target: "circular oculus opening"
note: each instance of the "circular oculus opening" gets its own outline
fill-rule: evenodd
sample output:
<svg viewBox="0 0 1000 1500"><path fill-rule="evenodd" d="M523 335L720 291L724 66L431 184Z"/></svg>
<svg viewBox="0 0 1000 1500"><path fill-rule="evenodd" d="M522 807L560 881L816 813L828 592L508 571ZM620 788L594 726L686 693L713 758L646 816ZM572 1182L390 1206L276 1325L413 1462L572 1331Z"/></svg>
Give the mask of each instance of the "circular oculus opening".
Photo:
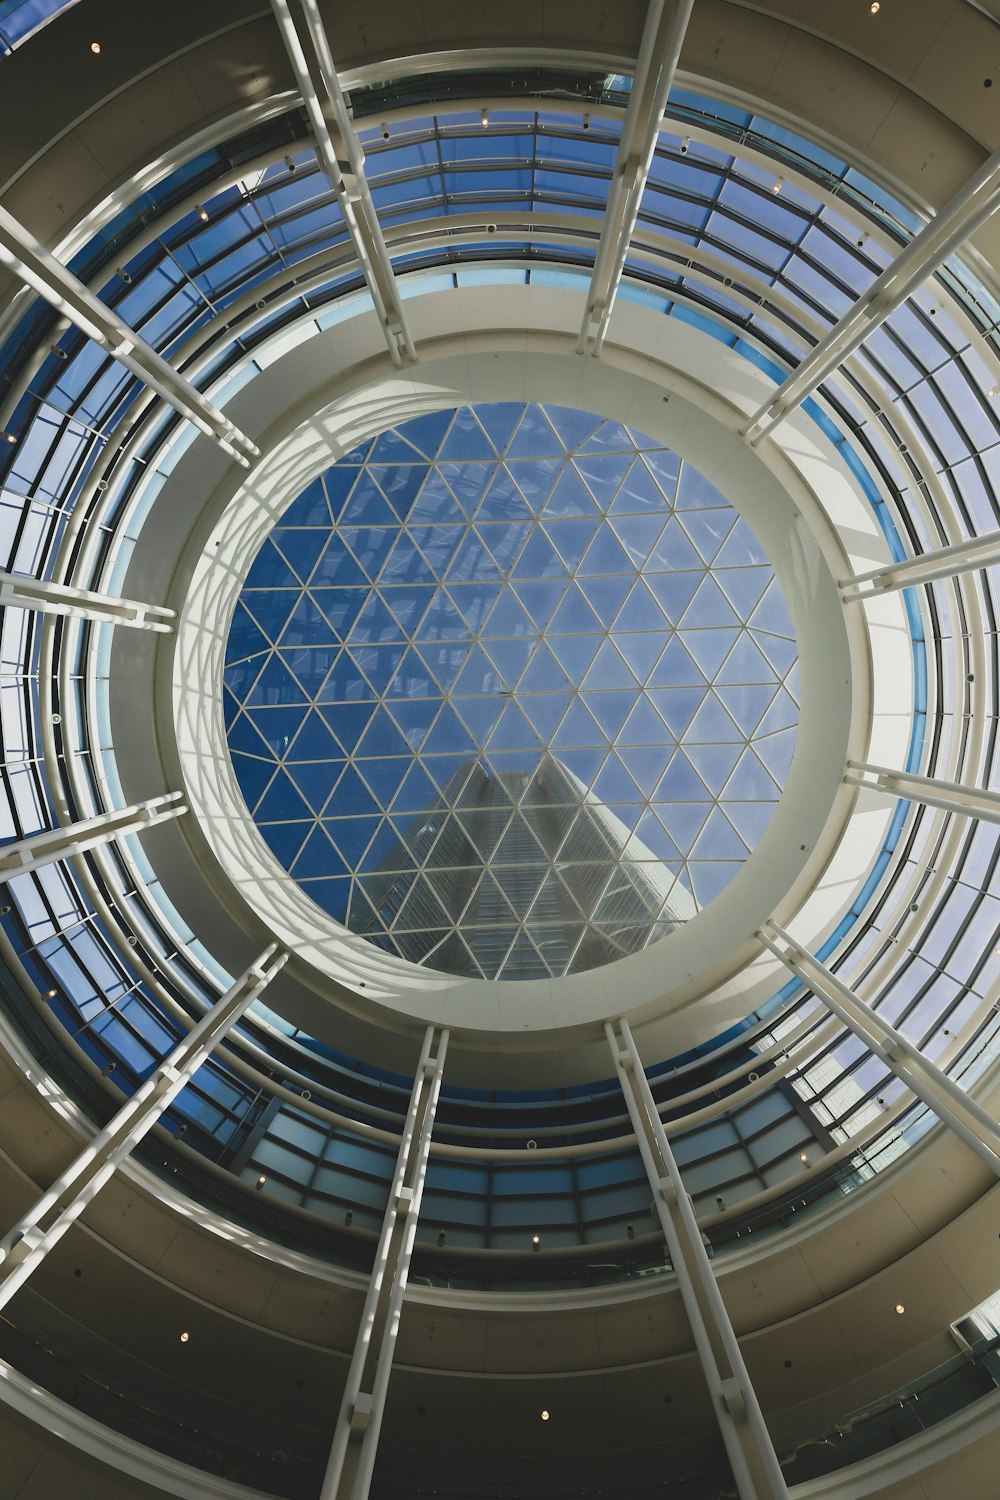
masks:
<svg viewBox="0 0 1000 1500"><path fill-rule="evenodd" d="M534 980L586 971L639 950L687 922L729 883L769 824L792 758L798 721L797 650L787 605L762 548L748 525L699 471L660 443L614 421L566 407L497 403L435 412L394 427L348 454L307 487L271 530L252 564L232 621L224 674L228 744L240 790L270 850L313 901L336 921L395 955L456 976Z"/></svg>

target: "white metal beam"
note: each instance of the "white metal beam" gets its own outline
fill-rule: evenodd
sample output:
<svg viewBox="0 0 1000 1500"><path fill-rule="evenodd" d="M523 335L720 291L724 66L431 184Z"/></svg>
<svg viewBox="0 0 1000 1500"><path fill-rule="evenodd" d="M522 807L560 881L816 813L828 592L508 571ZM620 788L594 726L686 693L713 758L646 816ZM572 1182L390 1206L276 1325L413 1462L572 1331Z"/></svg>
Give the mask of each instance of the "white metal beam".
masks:
<svg viewBox="0 0 1000 1500"><path fill-rule="evenodd" d="M664 0L649 0L630 96L625 115L601 234L576 351L599 356L606 336L670 92L694 0L674 0L668 9Z"/></svg>
<svg viewBox="0 0 1000 1500"><path fill-rule="evenodd" d="M319 161L337 194L343 216L376 309L389 352L396 366L417 356L402 305L402 301L364 169L364 157L345 100L316 0L272 0L272 7L313 130Z"/></svg>
<svg viewBox="0 0 1000 1500"><path fill-rule="evenodd" d="M41 867L78 854L122 836L141 832L159 823L184 815L188 811L180 792L171 792L115 811L32 835L0 846L0 884Z"/></svg>
<svg viewBox="0 0 1000 1500"><path fill-rule="evenodd" d="M766 947L829 1008L862 1043L885 1061L892 1072L934 1113L956 1134L1000 1177L1000 1127L995 1119L969 1096L957 1083L918 1050L907 1038L851 990L819 960L804 951L773 919L757 934Z"/></svg>
<svg viewBox="0 0 1000 1500"><path fill-rule="evenodd" d="M860 787L883 791L946 811L959 813L1000 824L1000 792L859 762L849 761L844 781Z"/></svg>
<svg viewBox="0 0 1000 1500"><path fill-rule="evenodd" d="M0 607L14 607L51 614L88 619L162 633L172 633L175 612L171 609L73 587L0 570Z"/></svg>
<svg viewBox="0 0 1000 1500"><path fill-rule="evenodd" d="M5 210L0 207L0 262L68 319L80 331L100 345L173 408L209 436L242 466L249 467L249 458L260 455L257 446L179 372L108 307Z"/></svg>
<svg viewBox="0 0 1000 1500"><path fill-rule="evenodd" d="M779 1462L712 1267L692 1203L686 1192L627 1021L620 1019L615 1025L605 1023L605 1032L654 1199L655 1206L737 1488L740 1500L787 1500L788 1492Z"/></svg>
<svg viewBox="0 0 1000 1500"><path fill-rule="evenodd" d="M1000 150L994 153L945 206L911 241L908 245L796 367L769 401L760 407L741 430L753 445L791 414L902 303L1000 207Z"/></svg>
<svg viewBox="0 0 1000 1500"><path fill-rule="evenodd" d="M887 592L928 583L1000 563L1000 529L977 537L929 551L911 558L841 580L838 585L844 591L844 602L860 601Z"/></svg>
<svg viewBox="0 0 1000 1500"><path fill-rule="evenodd" d="M4 1308L52 1248L60 1240L142 1138L149 1132L221 1041L285 963L287 956L272 943L121 1107L111 1121L93 1138L0 1242L0 1309Z"/></svg>
<svg viewBox="0 0 1000 1500"><path fill-rule="evenodd" d="M366 1500L370 1487L420 1208L449 1032L429 1025L424 1038L377 1249L319 1500Z"/></svg>

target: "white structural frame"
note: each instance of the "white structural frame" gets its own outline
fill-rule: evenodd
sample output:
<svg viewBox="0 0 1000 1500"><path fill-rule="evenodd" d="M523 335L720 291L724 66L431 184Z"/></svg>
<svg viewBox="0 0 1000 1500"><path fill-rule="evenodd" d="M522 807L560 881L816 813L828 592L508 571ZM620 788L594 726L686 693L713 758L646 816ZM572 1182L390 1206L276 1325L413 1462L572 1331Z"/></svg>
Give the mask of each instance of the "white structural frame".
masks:
<svg viewBox="0 0 1000 1500"><path fill-rule="evenodd" d="M682 1300L736 1485L740 1500L787 1500L787 1485L714 1273L690 1197L685 1189L628 1023L621 1017L615 1023L605 1022L605 1032L651 1190Z"/></svg>
<svg viewBox="0 0 1000 1500"><path fill-rule="evenodd" d="M319 1500L366 1500L370 1488L426 1175L436 1109L441 1085L449 1035L448 1030L430 1024L425 1033L369 1283Z"/></svg>
<svg viewBox="0 0 1000 1500"><path fill-rule="evenodd" d="M157 796L124 808L48 830L5 844L0 849L0 884L31 871L81 853L122 836L139 833L159 823L184 815L189 810L180 791Z"/></svg>
<svg viewBox="0 0 1000 1500"><path fill-rule="evenodd" d="M821 961L804 951L784 929L772 920L759 933L761 941L872 1053L883 1059L894 1074L996 1174L1000 1177L1000 1126L996 1120L900 1032L833 974Z"/></svg>
<svg viewBox="0 0 1000 1500"><path fill-rule="evenodd" d="M919 231L907 246L795 368L772 397L750 417L742 432L752 445L771 433L857 349L875 329L980 228L1000 206L1000 150L993 154L928 224Z"/></svg>
<svg viewBox="0 0 1000 1500"><path fill-rule="evenodd" d="M177 412L218 443L241 466L249 469L250 459L259 456L260 449L187 379L110 309L4 209L0 207L0 262L59 312L82 333L99 344Z"/></svg>
<svg viewBox="0 0 1000 1500"><path fill-rule="evenodd" d="M173 609L109 595L16 573L0 570L0 607L14 607L48 614L122 625L159 633L172 633L175 616Z"/></svg>
<svg viewBox="0 0 1000 1500"><path fill-rule="evenodd" d="M5 1306L88 1206L134 1148L153 1127L213 1051L285 964L287 955L272 942L117 1111L116 1115L83 1149L0 1241L0 1310ZM42 1222L54 1213L46 1227Z"/></svg>
<svg viewBox="0 0 1000 1500"><path fill-rule="evenodd" d="M681 50L695 0L673 0L668 11L663 0L650 0L628 103L624 117L601 236L596 252L577 351L600 357L616 299Z"/></svg>
<svg viewBox="0 0 1000 1500"><path fill-rule="evenodd" d="M1000 792L849 759L844 781L865 789L882 791L945 811L957 813L1000 824Z"/></svg>
<svg viewBox="0 0 1000 1500"><path fill-rule="evenodd" d="M991 566L1000 562L1000 529L924 553L911 558L841 580L838 586L845 591L843 597L845 603L864 600L882 593L933 582Z"/></svg>
<svg viewBox="0 0 1000 1500"><path fill-rule="evenodd" d="M356 136L316 0L271 0L272 8L313 130L319 162L336 192L343 217L373 301L392 361L398 366L417 357L378 216L364 170L364 154Z"/></svg>

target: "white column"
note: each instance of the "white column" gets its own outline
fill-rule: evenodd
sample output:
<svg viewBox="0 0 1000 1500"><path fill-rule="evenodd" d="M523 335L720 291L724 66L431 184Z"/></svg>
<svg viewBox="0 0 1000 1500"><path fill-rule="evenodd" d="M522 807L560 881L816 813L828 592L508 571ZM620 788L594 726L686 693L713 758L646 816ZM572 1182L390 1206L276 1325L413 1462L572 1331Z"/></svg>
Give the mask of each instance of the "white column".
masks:
<svg viewBox="0 0 1000 1500"><path fill-rule="evenodd" d="M844 591L844 603L867 599L883 593L940 580L1000 563L1000 529L977 537L940 548L839 581L838 587Z"/></svg>
<svg viewBox="0 0 1000 1500"><path fill-rule="evenodd" d="M0 570L0 607L10 606L52 614L88 619L162 633L172 633L175 613L172 609L68 586Z"/></svg>
<svg viewBox="0 0 1000 1500"><path fill-rule="evenodd" d="M682 44L692 12L693 0L674 0L668 11L663 0L649 0L633 83L625 115L601 234L576 351L599 356L605 339L659 135Z"/></svg>
<svg viewBox="0 0 1000 1500"><path fill-rule="evenodd" d="M65 1170L0 1242L0 1310L4 1307L81 1214L137 1144L148 1133L234 1025L285 963L287 955L271 945L176 1047Z"/></svg>
<svg viewBox="0 0 1000 1500"><path fill-rule="evenodd" d="M176 410L216 442L243 467L249 467L249 456L259 456L259 449L209 400L73 275L6 210L0 208L0 262L65 316L79 330L99 344Z"/></svg>
<svg viewBox="0 0 1000 1500"><path fill-rule="evenodd" d="M773 919L758 934L763 944L833 1012L871 1051L880 1057L913 1094L956 1133L996 1174L1000 1177L1000 1127L995 1119L964 1091L958 1083L927 1058L909 1040L848 987L819 960L802 950Z"/></svg>
<svg viewBox="0 0 1000 1500"><path fill-rule="evenodd" d="M171 792L115 811L49 830L0 846L0 884L27 872L75 855L124 835L139 833L157 824L185 814L188 810L180 792Z"/></svg>
<svg viewBox="0 0 1000 1500"><path fill-rule="evenodd" d="M849 761L844 781L868 789L882 791L947 811L963 814L991 822L1000 822L1000 792L859 762Z"/></svg>
<svg viewBox="0 0 1000 1500"><path fill-rule="evenodd" d="M404 313L402 301L364 169L364 156L348 111L316 0L272 0L272 7L312 127L321 166L336 192L343 216L372 298L393 363L400 366L404 357L415 361L416 353Z"/></svg>
<svg viewBox="0 0 1000 1500"><path fill-rule="evenodd" d="M604 1027L685 1309L739 1495L740 1500L788 1500L786 1483L708 1256L707 1250L627 1022L623 1019Z"/></svg>
<svg viewBox="0 0 1000 1500"><path fill-rule="evenodd" d="M426 1031L369 1284L319 1500L366 1500L370 1487L418 1219L449 1032L430 1025Z"/></svg>
<svg viewBox="0 0 1000 1500"><path fill-rule="evenodd" d="M771 399L759 408L742 429L752 444L771 431L792 412L867 339L871 333L954 253L1000 206L1000 151L994 153L938 214L911 241L886 270L800 362Z"/></svg>

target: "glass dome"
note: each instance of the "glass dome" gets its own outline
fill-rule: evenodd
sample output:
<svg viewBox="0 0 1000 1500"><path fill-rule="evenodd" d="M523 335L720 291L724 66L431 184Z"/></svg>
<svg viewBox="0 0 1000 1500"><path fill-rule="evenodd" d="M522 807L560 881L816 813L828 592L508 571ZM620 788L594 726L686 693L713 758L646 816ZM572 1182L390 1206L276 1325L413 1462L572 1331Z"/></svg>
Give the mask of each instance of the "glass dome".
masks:
<svg viewBox="0 0 1000 1500"><path fill-rule="evenodd" d="M758 540L716 488L667 448L617 422L568 408L495 402L418 417L349 453L293 502L254 560L231 626L225 675L229 743L241 790L271 850L327 913L392 952L452 973L507 979L558 977L634 952L688 920L728 883L768 825L792 756L797 721L796 646L785 600Z"/></svg>

